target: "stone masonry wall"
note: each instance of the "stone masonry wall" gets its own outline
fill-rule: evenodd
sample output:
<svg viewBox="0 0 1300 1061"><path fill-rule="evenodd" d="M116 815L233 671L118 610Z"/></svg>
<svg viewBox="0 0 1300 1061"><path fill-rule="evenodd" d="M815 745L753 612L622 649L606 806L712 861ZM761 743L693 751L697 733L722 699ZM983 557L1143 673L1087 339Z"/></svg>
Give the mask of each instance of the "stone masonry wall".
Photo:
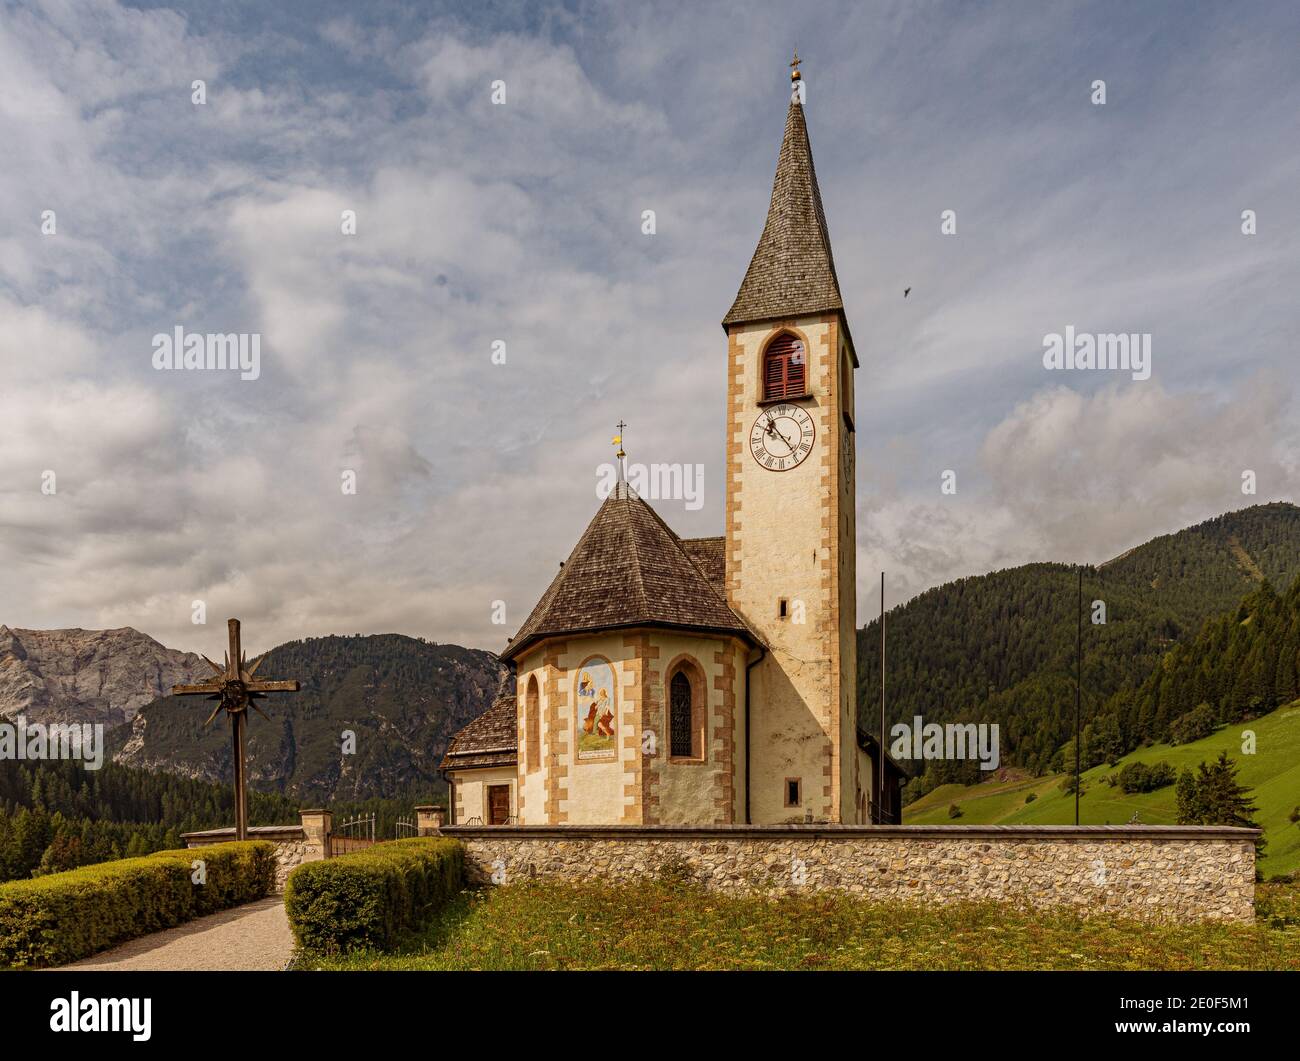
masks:
<svg viewBox="0 0 1300 1061"><path fill-rule="evenodd" d="M274 844L276 863L275 892L283 892L289 873L301 863L325 858L325 854L321 845L310 840L304 830L298 827L253 827L248 830L250 840L266 840ZM220 843L227 843L234 839L234 829L224 829L184 835L186 847L193 849Z"/></svg>
<svg viewBox="0 0 1300 1061"><path fill-rule="evenodd" d="M277 865L275 883L275 892L283 893L289 873L301 863L322 859L324 855L319 849L312 846L304 839L298 840L275 840L275 854Z"/></svg>
<svg viewBox="0 0 1300 1061"><path fill-rule="evenodd" d="M1101 912L1146 920L1249 921L1253 916L1256 830L1215 827L1084 826L1080 827L860 826L764 826L658 827L653 826L449 827L442 831L465 842L470 881L486 884L503 873L505 884L533 877L568 880L622 880L683 870L711 889L782 893L806 889L843 891L870 899L935 903L993 900L1037 907L1068 907L1087 914Z"/></svg>

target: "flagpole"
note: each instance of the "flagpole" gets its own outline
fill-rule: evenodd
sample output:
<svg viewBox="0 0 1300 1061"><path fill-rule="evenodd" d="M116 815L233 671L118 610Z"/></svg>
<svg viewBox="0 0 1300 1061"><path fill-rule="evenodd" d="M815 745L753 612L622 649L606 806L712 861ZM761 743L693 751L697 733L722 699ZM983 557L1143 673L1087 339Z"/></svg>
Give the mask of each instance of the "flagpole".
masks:
<svg viewBox="0 0 1300 1061"><path fill-rule="evenodd" d="M885 696L886 684L885 673L886 655L884 595L885 591L885 574L882 569L881 578L880 604L881 664L880 721L879 753L877 767L877 785L876 816L877 824L884 824L883 802L885 763L886 701Z"/></svg>
<svg viewBox="0 0 1300 1061"><path fill-rule="evenodd" d="M1076 701L1075 724L1075 826L1080 824L1079 804L1080 798L1081 772L1080 768L1081 758L1081 688L1083 609L1083 568L1080 564L1078 572L1077 627L1076 662Z"/></svg>

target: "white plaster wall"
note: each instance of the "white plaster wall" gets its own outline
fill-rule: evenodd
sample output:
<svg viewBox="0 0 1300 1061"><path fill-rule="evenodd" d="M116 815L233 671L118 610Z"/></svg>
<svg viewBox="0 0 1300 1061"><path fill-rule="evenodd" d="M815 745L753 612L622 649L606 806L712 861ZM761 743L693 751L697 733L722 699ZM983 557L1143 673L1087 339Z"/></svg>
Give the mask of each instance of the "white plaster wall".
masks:
<svg viewBox="0 0 1300 1061"><path fill-rule="evenodd" d="M486 825L490 820L488 806L487 786L498 784L509 784L511 789L511 814L517 813L517 776L515 768L506 766L454 771L456 806L456 824L466 824L470 818L477 817Z"/></svg>

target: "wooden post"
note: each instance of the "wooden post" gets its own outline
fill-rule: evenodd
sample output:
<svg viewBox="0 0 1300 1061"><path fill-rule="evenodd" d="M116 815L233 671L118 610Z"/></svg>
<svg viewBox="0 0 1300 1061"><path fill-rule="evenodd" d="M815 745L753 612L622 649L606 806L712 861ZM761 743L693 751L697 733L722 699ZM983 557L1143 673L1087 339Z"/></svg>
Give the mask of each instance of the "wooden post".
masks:
<svg viewBox="0 0 1300 1061"><path fill-rule="evenodd" d="M248 706L269 692L292 692L301 689L297 680L256 680L254 676L265 654L250 665L244 660L241 644L239 619L230 618L228 622L229 649L224 668L210 660L206 660L214 672L206 682L177 684L172 687L173 695L202 695L219 703L205 724L209 724L223 708L231 720L234 789L235 833L237 841L247 840L248 829L245 753L245 738Z"/></svg>
<svg viewBox="0 0 1300 1061"><path fill-rule="evenodd" d="M236 710L231 714L232 728L232 754L233 758L235 827L237 841L247 840L247 811L244 769L244 732L245 710ZM229 650L227 678L237 680L241 677L242 655L239 620L231 617L228 621Z"/></svg>
<svg viewBox="0 0 1300 1061"><path fill-rule="evenodd" d="M243 841L247 839L247 811L244 769L244 729L245 713L241 711L232 716L232 746L234 768L235 806L235 819L236 841Z"/></svg>

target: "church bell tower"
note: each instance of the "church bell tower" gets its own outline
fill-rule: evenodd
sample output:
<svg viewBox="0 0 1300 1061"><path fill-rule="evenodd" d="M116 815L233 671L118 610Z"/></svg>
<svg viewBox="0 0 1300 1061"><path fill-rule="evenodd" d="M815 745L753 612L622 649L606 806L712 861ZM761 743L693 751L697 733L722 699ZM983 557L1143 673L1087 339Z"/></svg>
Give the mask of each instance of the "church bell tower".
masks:
<svg viewBox="0 0 1300 1061"><path fill-rule="evenodd" d="M749 672L748 764L749 820L758 824L802 820L854 823L866 820L869 785L856 737L856 579L854 371L858 363L843 306L805 121L803 88L797 55L792 65L792 90L766 224L735 300L722 323L728 337L726 584L728 602L762 638L767 651Z"/></svg>

